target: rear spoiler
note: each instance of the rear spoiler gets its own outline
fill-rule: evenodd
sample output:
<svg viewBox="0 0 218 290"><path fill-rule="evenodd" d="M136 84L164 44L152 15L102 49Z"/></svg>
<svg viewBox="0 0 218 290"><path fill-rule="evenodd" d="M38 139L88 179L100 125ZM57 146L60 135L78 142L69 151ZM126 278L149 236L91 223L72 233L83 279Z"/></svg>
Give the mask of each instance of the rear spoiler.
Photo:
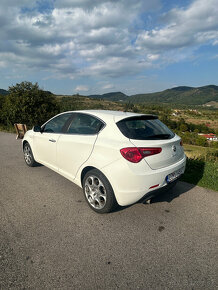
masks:
<svg viewBox="0 0 218 290"><path fill-rule="evenodd" d="M134 120L149 120L158 119L158 116L156 115L148 114L146 115L132 116L125 118L124 118L117 122L118 123L123 121Z"/></svg>

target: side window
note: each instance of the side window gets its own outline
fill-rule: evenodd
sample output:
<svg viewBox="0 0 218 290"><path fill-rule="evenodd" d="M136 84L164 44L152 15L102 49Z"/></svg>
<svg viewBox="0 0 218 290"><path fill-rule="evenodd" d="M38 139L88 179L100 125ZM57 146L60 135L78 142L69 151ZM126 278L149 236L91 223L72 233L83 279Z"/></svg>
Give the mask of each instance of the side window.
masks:
<svg viewBox="0 0 218 290"><path fill-rule="evenodd" d="M69 127L67 133L71 134L75 134L90 135L97 134L104 125L104 123L98 119L90 115L79 113L77 113L73 119L72 122Z"/></svg>
<svg viewBox="0 0 218 290"><path fill-rule="evenodd" d="M68 114L63 114L58 116L54 118L45 125L44 128L43 132L48 133L61 133L64 126L68 119L70 118L71 114L67 113Z"/></svg>

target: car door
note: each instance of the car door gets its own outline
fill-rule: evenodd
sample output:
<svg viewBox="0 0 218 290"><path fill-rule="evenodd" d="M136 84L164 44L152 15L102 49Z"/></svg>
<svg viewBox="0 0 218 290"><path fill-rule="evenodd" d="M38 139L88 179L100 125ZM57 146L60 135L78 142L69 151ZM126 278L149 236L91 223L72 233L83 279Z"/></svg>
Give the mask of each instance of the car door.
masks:
<svg viewBox="0 0 218 290"><path fill-rule="evenodd" d="M69 113L65 113L55 117L50 120L42 127L42 131L40 132L35 133L34 138L34 153L37 160L39 162L52 169L57 171L58 170L57 163L57 158L56 153L57 147L57 143L64 128L71 116L71 114Z"/></svg>
<svg viewBox="0 0 218 290"><path fill-rule="evenodd" d="M74 113L72 117L71 123L65 134L62 134L59 138L57 144L57 161L59 169L59 172L67 178L73 180L75 177L77 172L82 164L87 161L91 154L96 140L98 135L97 135L100 130L104 125L102 121L91 115L83 113Z"/></svg>

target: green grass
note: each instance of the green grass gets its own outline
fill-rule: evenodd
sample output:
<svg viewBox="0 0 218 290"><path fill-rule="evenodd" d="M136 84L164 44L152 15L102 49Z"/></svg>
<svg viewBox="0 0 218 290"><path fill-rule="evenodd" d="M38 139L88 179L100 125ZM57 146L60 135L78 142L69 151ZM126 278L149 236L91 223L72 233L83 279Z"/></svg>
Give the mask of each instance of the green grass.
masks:
<svg viewBox="0 0 218 290"><path fill-rule="evenodd" d="M183 181L203 187L218 191L218 162L199 160L201 159L190 159L188 158L185 172L181 179Z"/></svg>
<svg viewBox="0 0 218 290"><path fill-rule="evenodd" d="M187 157L191 158L192 159L203 159L206 161L210 161L212 157L212 160L217 161L218 153L218 149L216 148L206 147L198 146L194 145L184 144L184 146L183 146ZM214 155L214 159L213 157Z"/></svg>
<svg viewBox="0 0 218 290"><path fill-rule="evenodd" d="M9 126L0 124L0 131L3 132L16 133L16 131L14 127L13 126Z"/></svg>
<svg viewBox="0 0 218 290"><path fill-rule="evenodd" d="M181 180L190 183L207 188L218 191L218 150L214 148L205 147L190 145L184 145L184 149L187 156L187 162L185 174L182 176Z"/></svg>

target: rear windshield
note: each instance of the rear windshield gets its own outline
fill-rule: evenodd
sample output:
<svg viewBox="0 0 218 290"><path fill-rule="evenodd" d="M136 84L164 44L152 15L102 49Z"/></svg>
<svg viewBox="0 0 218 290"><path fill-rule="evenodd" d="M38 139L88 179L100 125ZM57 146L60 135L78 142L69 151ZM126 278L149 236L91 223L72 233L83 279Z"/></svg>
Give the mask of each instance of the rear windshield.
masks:
<svg viewBox="0 0 218 290"><path fill-rule="evenodd" d="M123 135L130 139L141 140L156 140L169 139L173 138L175 134L155 116L141 116L137 117L132 117L124 119L116 123Z"/></svg>

